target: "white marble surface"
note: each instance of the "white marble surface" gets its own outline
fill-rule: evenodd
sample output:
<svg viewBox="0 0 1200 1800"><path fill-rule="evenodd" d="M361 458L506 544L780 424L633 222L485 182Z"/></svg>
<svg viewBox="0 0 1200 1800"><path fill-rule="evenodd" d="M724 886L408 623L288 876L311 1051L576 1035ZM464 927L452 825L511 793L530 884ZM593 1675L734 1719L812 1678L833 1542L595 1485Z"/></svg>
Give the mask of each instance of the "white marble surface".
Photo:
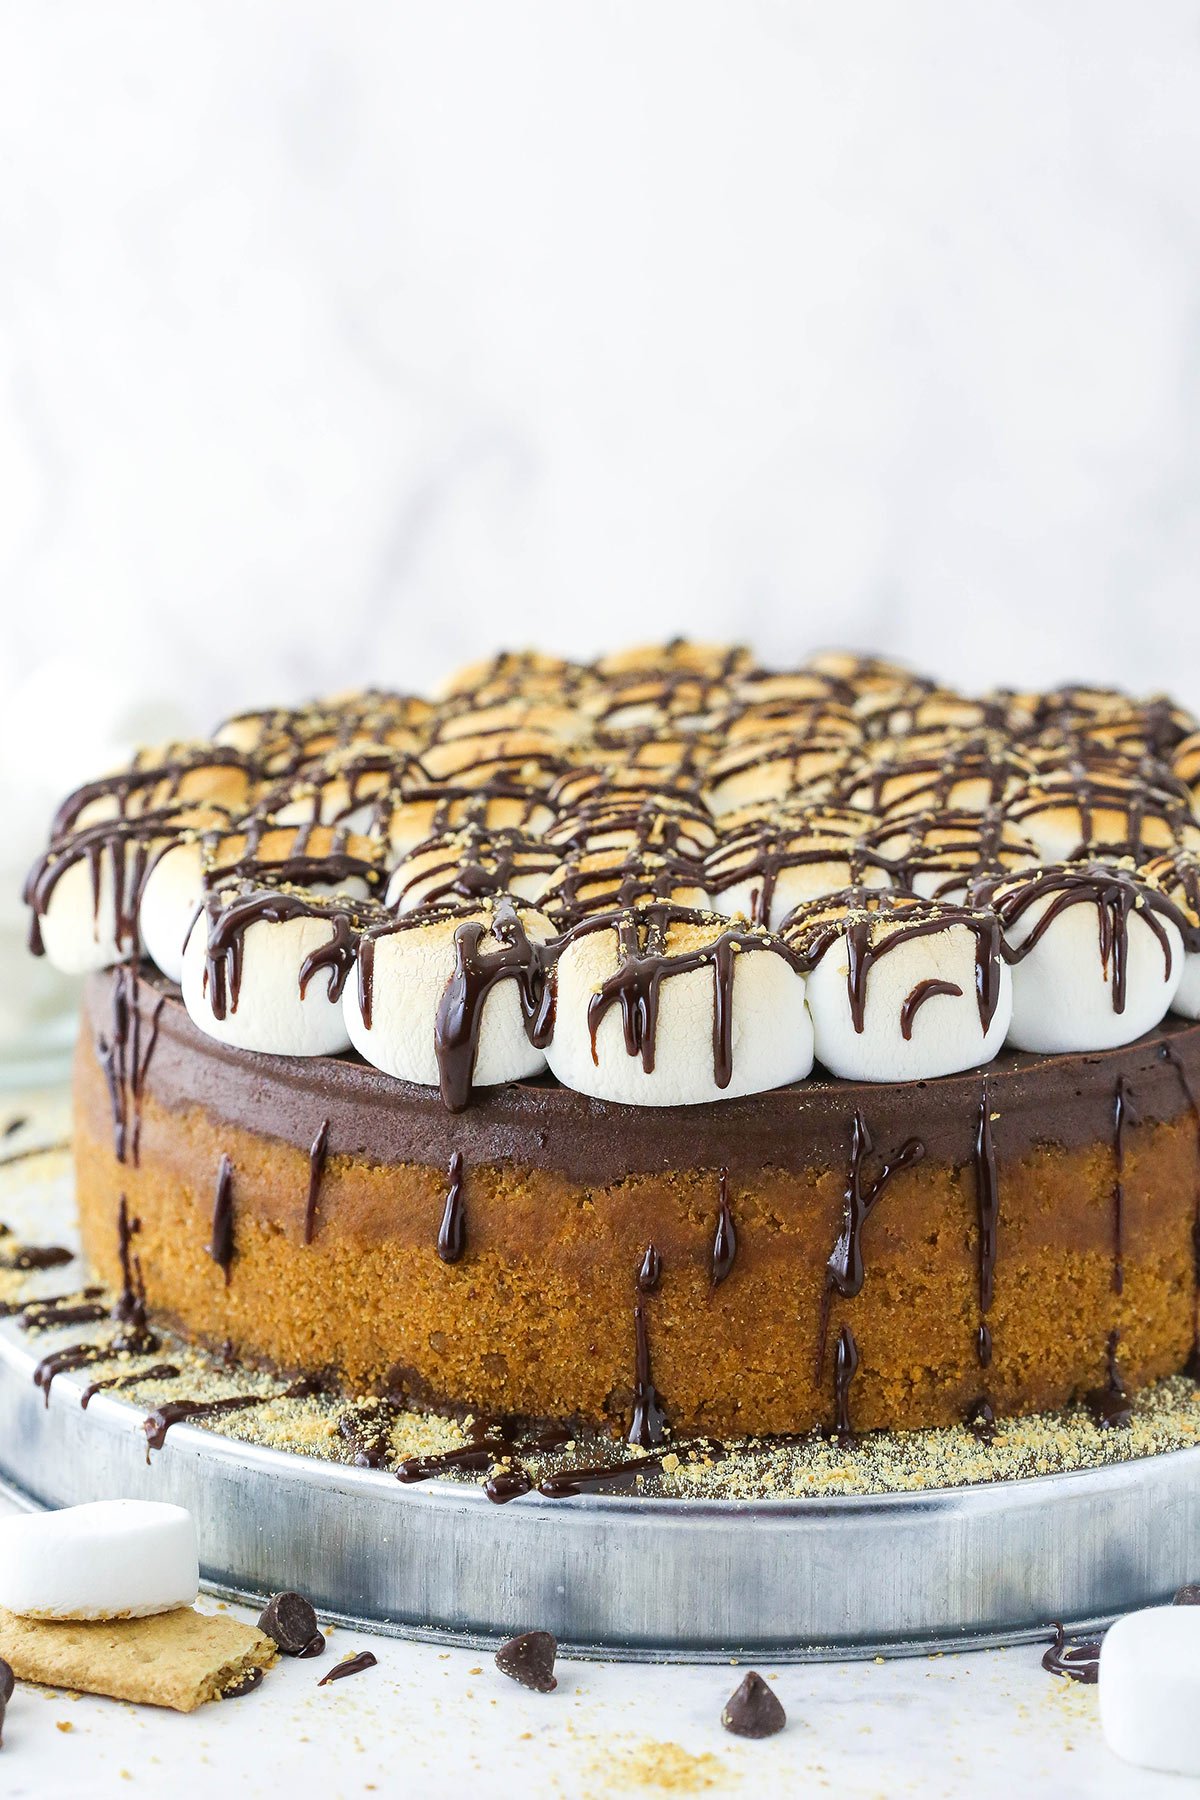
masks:
<svg viewBox="0 0 1200 1800"><path fill-rule="evenodd" d="M1095 1692L1043 1672L1038 1647L884 1663L764 1667L790 1718L785 1733L758 1744L731 1738L719 1725L720 1706L741 1676L736 1669L559 1662L559 1690L552 1696L531 1695L497 1673L489 1656L337 1631L323 1662L284 1661L243 1701L208 1706L187 1717L22 1686L8 1709L0 1786L7 1800L99 1800L137 1793L186 1800L299 1793L335 1797L370 1793L453 1799L464 1794L562 1796L564 1800L595 1800L608 1795L830 1795L842 1800L1008 1799L1014 1793L1051 1800L1163 1800L1197 1790L1200 1783L1134 1770L1108 1753L1099 1731ZM367 1647L376 1652L379 1666L325 1689L315 1683L336 1657Z"/></svg>

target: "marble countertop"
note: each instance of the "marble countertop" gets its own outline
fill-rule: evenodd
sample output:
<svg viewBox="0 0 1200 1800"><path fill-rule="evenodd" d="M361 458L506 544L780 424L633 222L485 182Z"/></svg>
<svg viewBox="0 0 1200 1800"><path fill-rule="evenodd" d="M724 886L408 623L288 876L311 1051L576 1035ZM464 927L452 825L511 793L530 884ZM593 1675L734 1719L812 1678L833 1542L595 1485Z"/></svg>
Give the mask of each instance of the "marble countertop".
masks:
<svg viewBox="0 0 1200 1800"><path fill-rule="evenodd" d="M343 1795L458 1796L474 1790L596 1800L601 1796L835 1794L842 1800L898 1800L902 1796L1054 1796L1056 1800L1150 1800L1185 1793L1200 1784L1134 1770L1106 1751L1098 1724L1096 1690L1053 1677L1040 1668L1040 1647L876 1662L762 1667L789 1712L787 1731L763 1743L730 1738L719 1725L720 1707L741 1676L731 1668L559 1662L559 1690L549 1697L528 1693L501 1676L486 1653L436 1648L337 1629L324 1663L283 1660L254 1695L186 1716L22 1685L9 1705L0 1773L5 1800L105 1799L139 1792L185 1800L216 1794L253 1797L300 1791L332 1800ZM369 1646L379 1665L332 1688L316 1685L332 1659Z"/></svg>

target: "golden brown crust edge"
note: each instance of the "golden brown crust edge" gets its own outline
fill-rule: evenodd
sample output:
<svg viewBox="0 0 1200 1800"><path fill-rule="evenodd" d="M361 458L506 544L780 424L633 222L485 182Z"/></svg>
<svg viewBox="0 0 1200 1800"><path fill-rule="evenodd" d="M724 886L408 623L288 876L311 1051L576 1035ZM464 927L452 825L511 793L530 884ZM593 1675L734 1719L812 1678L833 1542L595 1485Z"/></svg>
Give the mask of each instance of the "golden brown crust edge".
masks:
<svg viewBox="0 0 1200 1800"><path fill-rule="evenodd" d="M979 1252L975 1170L926 1161L896 1174L862 1231L866 1280L854 1298L831 1298L823 1368L817 1372L826 1265L844 1219L845 1168L731 1172L728 1190L738 1249L726 1280L712 1284L719 1181L711 1167L637 1176L588 1189L548 1169L487 1165L463 1170L466 1252L451 1264L436 1253L448 1182L444 1166L381 1166L331 1155L320 1184L314 1241L303 1241L311 1164L302 1152L192 1108L168 1111L155 1100L151 1067L142 1098L138 1165L115 1158L109 1092L86 1028L75 1067L77 1188L84 1249L103 1280L120 1282L115 1218L121 1194L142 1223L137 1242L151 1309L193 1337L287 1369L328 1372L354 1390L394 1390L491 1414L513 1412L628 1422L635 1374L635 1302L642 1299L653 1382L676 1432L792 1432L835 1423L833 1351L841 1325L851 1325L860 1357L850 1405L856 1429L952 1424L984 1391L1000 1414L1053 1408L1102 1383L1114 1330L1125 1382L1135 1387L1181 1368L1192 1345L1197 1130L1191 1117L1127 1128L1121 1202L1121 1293L1115 1292L1113 1144L1033 1150L1002 1172L990 1367L979 1366ZM209 1253L217 1169L226 1155L231 1164L235 1248L228 1279ZM659 1291L640 1297L634 1278L651 1241L663 1259Z"/></svg>

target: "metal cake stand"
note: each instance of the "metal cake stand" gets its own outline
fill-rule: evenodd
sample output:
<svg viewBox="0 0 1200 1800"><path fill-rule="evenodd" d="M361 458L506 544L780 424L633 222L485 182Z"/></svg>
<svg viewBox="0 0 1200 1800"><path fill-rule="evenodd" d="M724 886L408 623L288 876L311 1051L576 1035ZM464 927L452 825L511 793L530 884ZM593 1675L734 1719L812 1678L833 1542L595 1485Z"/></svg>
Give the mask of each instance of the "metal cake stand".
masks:
<svg viewBox="0 0 1200 1800"><path fill-rule="evenodd" d="M912 1494L780 1500L666 1499L607 1494L550 1500L533 1493L501 1507L479 1488L446 1480L405 1487L389 1475L250 1445L181 1422L148 1463L140 1408L103 1391L81 1410L88 1371L56 1377L47 1408L31 1377L35 1362L71 1332L27 1338L11 1319L0 1322L0 1475L19 1502L50 1507L115 1496L169 1500L188 1507L196 1517L205 1584L219 1593L245 1599L289 1587L305 1592L327 1617L386 1632L450 1643L484 1643L530 1628L550 1629L567 1652L630 1659L781 1661L907 1654L1007 1643L1043 1636L1055 1618L1089 1630L1134 1607L1161 1601L1200 1573L1200 1446L1072 1473ZM74 1241L69 1177L40 1184L25 1217L42 1235ZM0 1197L0 1214L20 1229L24 1223L11 1170Z"/></svg>

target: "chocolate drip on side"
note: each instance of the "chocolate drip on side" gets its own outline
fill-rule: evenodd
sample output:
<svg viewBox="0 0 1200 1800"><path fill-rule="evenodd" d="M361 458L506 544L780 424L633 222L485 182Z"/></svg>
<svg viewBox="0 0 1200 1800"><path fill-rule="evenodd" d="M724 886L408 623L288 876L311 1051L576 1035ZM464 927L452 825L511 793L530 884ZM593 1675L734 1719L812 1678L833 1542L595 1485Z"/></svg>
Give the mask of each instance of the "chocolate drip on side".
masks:
<svg viewBox="0 0 1200 1800"><path fill-rule="evenodd" d="M626 1441L642 1449L651 1448L662 1442L668 1422L652 1379L645 1307L639 1300L634 1307L635 1347L635 1377L633 1391L633 1411Z"/></svg>
<svg viewBox="0 0 1200 1800"><path fill-rule="evenodd" d="M647 1295L656 1292L661 1282L663 1264L661 1255L654 1244L650 1242L637 1275L637 1286L640 1292Z"/></svg>
<svg viewBox="0 0 1200 1800"><path fill-rule="evenodd" d="M1114 1167L1113 1198L1113 1252L1112 1291L1119 1297L1124 1291L1124 1199L1125 1131L1132 1115L1131 1097L1124 1076L1120 1075L1117 1080L1113 1102L1113 1145Z"/></svg>
<svg viewBox="0 0 1200 1800"><path fill-rule="evenodd" d="M900 1022L901 1035L906 1042L911 1040L916 1017L922 1006L939 995L961 997L963 990L957 983L935 978L928 978L917 983L901 1003Z"/></svg>
<svg viewBox="0 0 1200 1800"><path fill-rule="evenodd" d="M463 1155L457 1150L452 1153L448 1168L449 1184L437 1240L437 1254L443 1262L454 1263L461 1259L466 1247L466 1220L463 1193Z"/></svg>
<svg viewBox="0 0 1200 1800"><path fill-rule="evenodd" d="M327 1116L319 1127L309 1152L309 1175L304 1218L303 1240L306 1245L311 1244L315 1233L319 1192L327 1158L330 1122Z"/></svg>
<svg viewBox="0 0 1200 1800"><path fill-rule="evenodd" d="M993 1136L988 1083L983 1081L974 1146L974 1159L979 1257L979 1303L981 1318L976 1340L977 1358L981 1367L990 1367L993 1347L991 1331L986 1319L994 1297L994 1274L997 1255L1000 1208L999 1176Z"/></svg>
<svg viewBox="0 0 1200 1800"><path fill-rule="evenodd" d="M1193 1280L1193 1343L1184 1371L1191 1379L1200 1380L1200 1172L1196 1179L1192 1232ZM1165 1042L1161 1051L1164 1060L1170 1063L1177 1076L1196 1130L1198 1150L1200 1147L1200 1103L1187 1070L1171 1044Z"/></svg>
<svg viewBox="0 0 1200 1800"><path fill-rule="evenodd" d="M208 1253L223 1271L226 1287L230 1282L234 1250L233 1169L229 1154L222 1154L217 1177L211 1232Z"/></svg>
<svg viewBox="0 0 1200 1800"><path fill-rule="evenodd" d="M712 1251L711 1286L713 1290L726 1280L733 1267L738 1247L737 1233L730 1207L728 1187L728 1169L722 1167L719 1173L719 1213Z"/></svg>
<svg viewBox="0 0 1200 1800"><path fill-rule="evenodd" d="M135 962L119 964L112 973L110 1025L107 1033L97 1032L95 1042L97 1059L106 1076L113 1118L114 1152L118 1162L139 1165L142 1091L156 1043L164 996L157 995L151 1010L148 1031L143 1045L139 977Z"/></svg>
<svg viewBox="0 0 1200 1800"><path fill-rule="evenodd" d="M1103 1428L1128 1428L1132 1419L1132 1407L1121 1377L1117 1360L1119 1333L1114 1329L1108 1336L1106 1348L1106 1377L1104 1385L1086 1395L1085 1402L1096 1424Z"/></svg>
<svg viewBox="0 0 1200 1800"><path fill-rule="evenodd" d="M844 1195L844 1216L842 1229L828 1260L818 1347L817 1369L819 1376L824 1367L830 1309L834 1292L845 1298L852 1298L860 1292L865 1278L865 1266L862 1248L862 1233L866 1222L894 1175L920 1161L924 1154L924 1145L916 1138L909 1138L890 1162L885 1162L874 1180L868 1185L864 1183L863 1164L874 1148L862 1108L856 1108L851 1120L849 1170Z"/></svg>
<svg viewBox="0 0 1200 1800"><path fill-rule="evenodd" d="M859 1352L853 1332L847 1324L840 1328L835 1354L834 1391L835 1413L835 1434L840 1444L850 1444L855 1437L851 1420L849 1403L851 1386L859 1366Z"/></svg>

